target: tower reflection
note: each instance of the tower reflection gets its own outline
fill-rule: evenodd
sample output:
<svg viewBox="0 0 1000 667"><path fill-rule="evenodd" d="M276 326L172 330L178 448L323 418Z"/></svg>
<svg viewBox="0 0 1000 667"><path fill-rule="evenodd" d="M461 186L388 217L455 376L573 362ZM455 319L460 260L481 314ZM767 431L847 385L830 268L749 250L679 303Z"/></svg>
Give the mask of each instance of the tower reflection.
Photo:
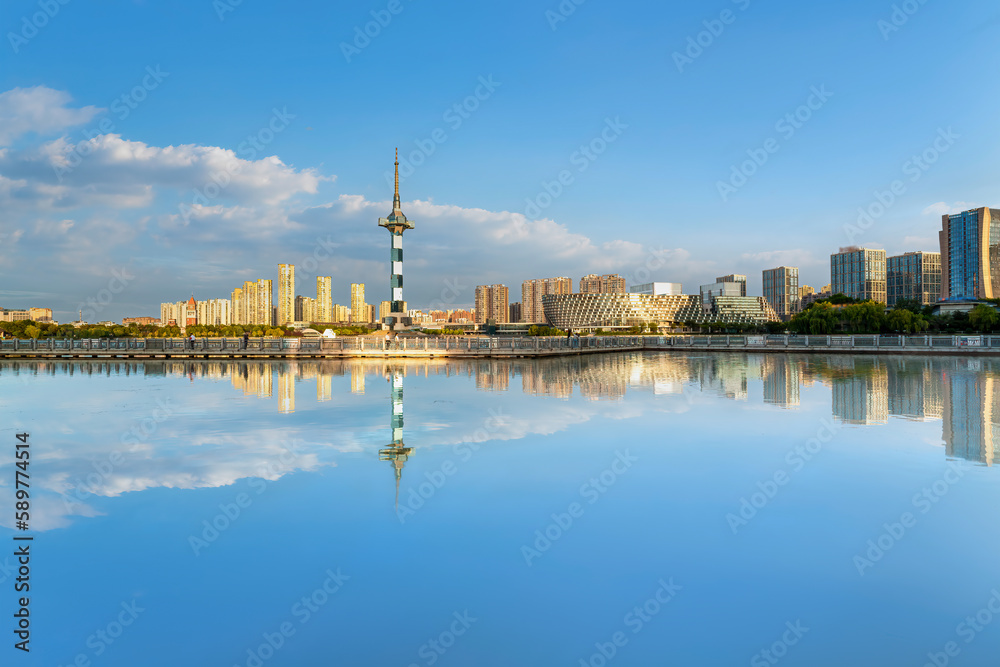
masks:
<svg viewBox="0 0 1000 667"><path fill-rule="evenodd" d="M403 371L399 368L389 368L387 373L391 386L390 402L391 400L390 426L392 441L388 447L379 450L379 460L391 462L394 472L396 492L395 497L395 505L398 510L399 487L403 468L409 456L415 450L411 447L406 447L403 441Z"/></svg>

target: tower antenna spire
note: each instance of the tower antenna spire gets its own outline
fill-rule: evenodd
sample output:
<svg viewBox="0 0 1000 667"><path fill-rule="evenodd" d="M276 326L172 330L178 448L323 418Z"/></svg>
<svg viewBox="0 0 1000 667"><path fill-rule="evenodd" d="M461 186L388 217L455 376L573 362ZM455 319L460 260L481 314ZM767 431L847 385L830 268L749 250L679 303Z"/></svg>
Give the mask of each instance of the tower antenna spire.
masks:
<svg viewBox="0 0 1000 667"><path fill-rule="evenodd" d="M399 192L399 173L398 168L399 164L398 159L398 146L395 152L395 184L393 206L393 210L397 211L401 210L401 206Z"/></svg>

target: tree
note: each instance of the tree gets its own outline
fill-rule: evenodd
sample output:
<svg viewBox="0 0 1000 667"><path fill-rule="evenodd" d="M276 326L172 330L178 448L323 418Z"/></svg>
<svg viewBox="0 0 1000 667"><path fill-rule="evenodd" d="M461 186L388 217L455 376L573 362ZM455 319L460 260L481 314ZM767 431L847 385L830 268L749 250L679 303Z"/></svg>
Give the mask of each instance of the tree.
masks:
<svg viewBox="0 0 1000 667"><path fill-rule="evenodd" d="M969 314L969 322L976 330L985 333L991 332L997 325L1000 318L995 308L989 305L983 304L977 304Z"/></svg>
<svg viewBox="0 0 1000 667"><path fill-rule="evenodd" d="M915 317L914 313L907 309L898 307L889 312L887 319L888 326L891 331L907 333L913 331Z"/></svg>
<svg viewBox="0 0 1000 667"><path fill-rule="evenodd" d="M25 328L24 332L27 336L33 339L37 339L41 333L41 329L34 325L30 325Z"/></svg>

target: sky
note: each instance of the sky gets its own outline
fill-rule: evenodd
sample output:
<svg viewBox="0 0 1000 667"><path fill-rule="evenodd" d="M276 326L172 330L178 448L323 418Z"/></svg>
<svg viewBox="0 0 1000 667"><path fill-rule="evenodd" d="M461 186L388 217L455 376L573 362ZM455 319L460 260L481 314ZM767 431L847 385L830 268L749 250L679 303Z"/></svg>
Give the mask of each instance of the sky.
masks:
<svg viewBox="0 0 1000 667"><path fill-rule="evenodd" d="M829 282L829 254L848 244L885 249L889 254L936 249L941 214L998 204L995 76L1000 56L987 40L1000 24L996 3L939 1L808 3L749 0L680 3L583 1L481 3L404 0L266 3L235 0L132 1L6 0L0 12L0 308L51 307L62 322L87 307L96 320L158 315L160 302L227 297L246 280L277 279L278 263L297 265L297 294L315 296L315 276L333 276L333 301L349 305L350 282L365 282L369 304L388 299L388 235L376 222L391 211L393 150L400 148L402 209L416 226L405 234L405 297L411 308L471 306L476 284L505 283L517 299L522 280L618 272L630 282L681 281L687 294L729 272L749 275L749 294L761 294L761 270L783 265L800 267L800 282L819 288Z"/></svg>

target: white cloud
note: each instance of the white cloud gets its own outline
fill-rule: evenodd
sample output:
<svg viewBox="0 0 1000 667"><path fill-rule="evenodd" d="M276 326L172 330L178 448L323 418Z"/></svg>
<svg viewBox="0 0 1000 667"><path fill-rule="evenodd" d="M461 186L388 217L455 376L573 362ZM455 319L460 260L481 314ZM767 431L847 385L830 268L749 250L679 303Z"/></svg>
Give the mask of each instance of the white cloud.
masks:
<svg viewBox="0 0 1000 667"><path fill-rule="evenodd" d="M46 208L68 208L97 205L118 209L146 207L152 205L157 189L172 189L181 203L214 206L224 202L245 205L276 205L300 194L316 194L319 183L331 180L312 169L297 170L273 156L255 160L239 159L234 151L218 147L193 145L159 147L125 139L115 134L107 134L74 144L63 138L48 142L38 148L19 151L7 150L0 152L0 197Z"/></svg>
<svg viewBox="0 0 1000 667"><path fill-rule="evenodd" d="M16 138L26 133L51 134L88 122L102 110L92 105L76 109L66 107L72 98L67 92L55 90L44 86L36 86L29 88L15 88L0 94L0 146L8 145Z"/></svg>
<svg viewBox="0 0 1000 667"><path fill-rule="evenodd" d="M943 215L965 211L977 207L977 204L960 201L949 204L942 201L927 206L922 212L923 215L932 215L938 218Z"/></svg>

